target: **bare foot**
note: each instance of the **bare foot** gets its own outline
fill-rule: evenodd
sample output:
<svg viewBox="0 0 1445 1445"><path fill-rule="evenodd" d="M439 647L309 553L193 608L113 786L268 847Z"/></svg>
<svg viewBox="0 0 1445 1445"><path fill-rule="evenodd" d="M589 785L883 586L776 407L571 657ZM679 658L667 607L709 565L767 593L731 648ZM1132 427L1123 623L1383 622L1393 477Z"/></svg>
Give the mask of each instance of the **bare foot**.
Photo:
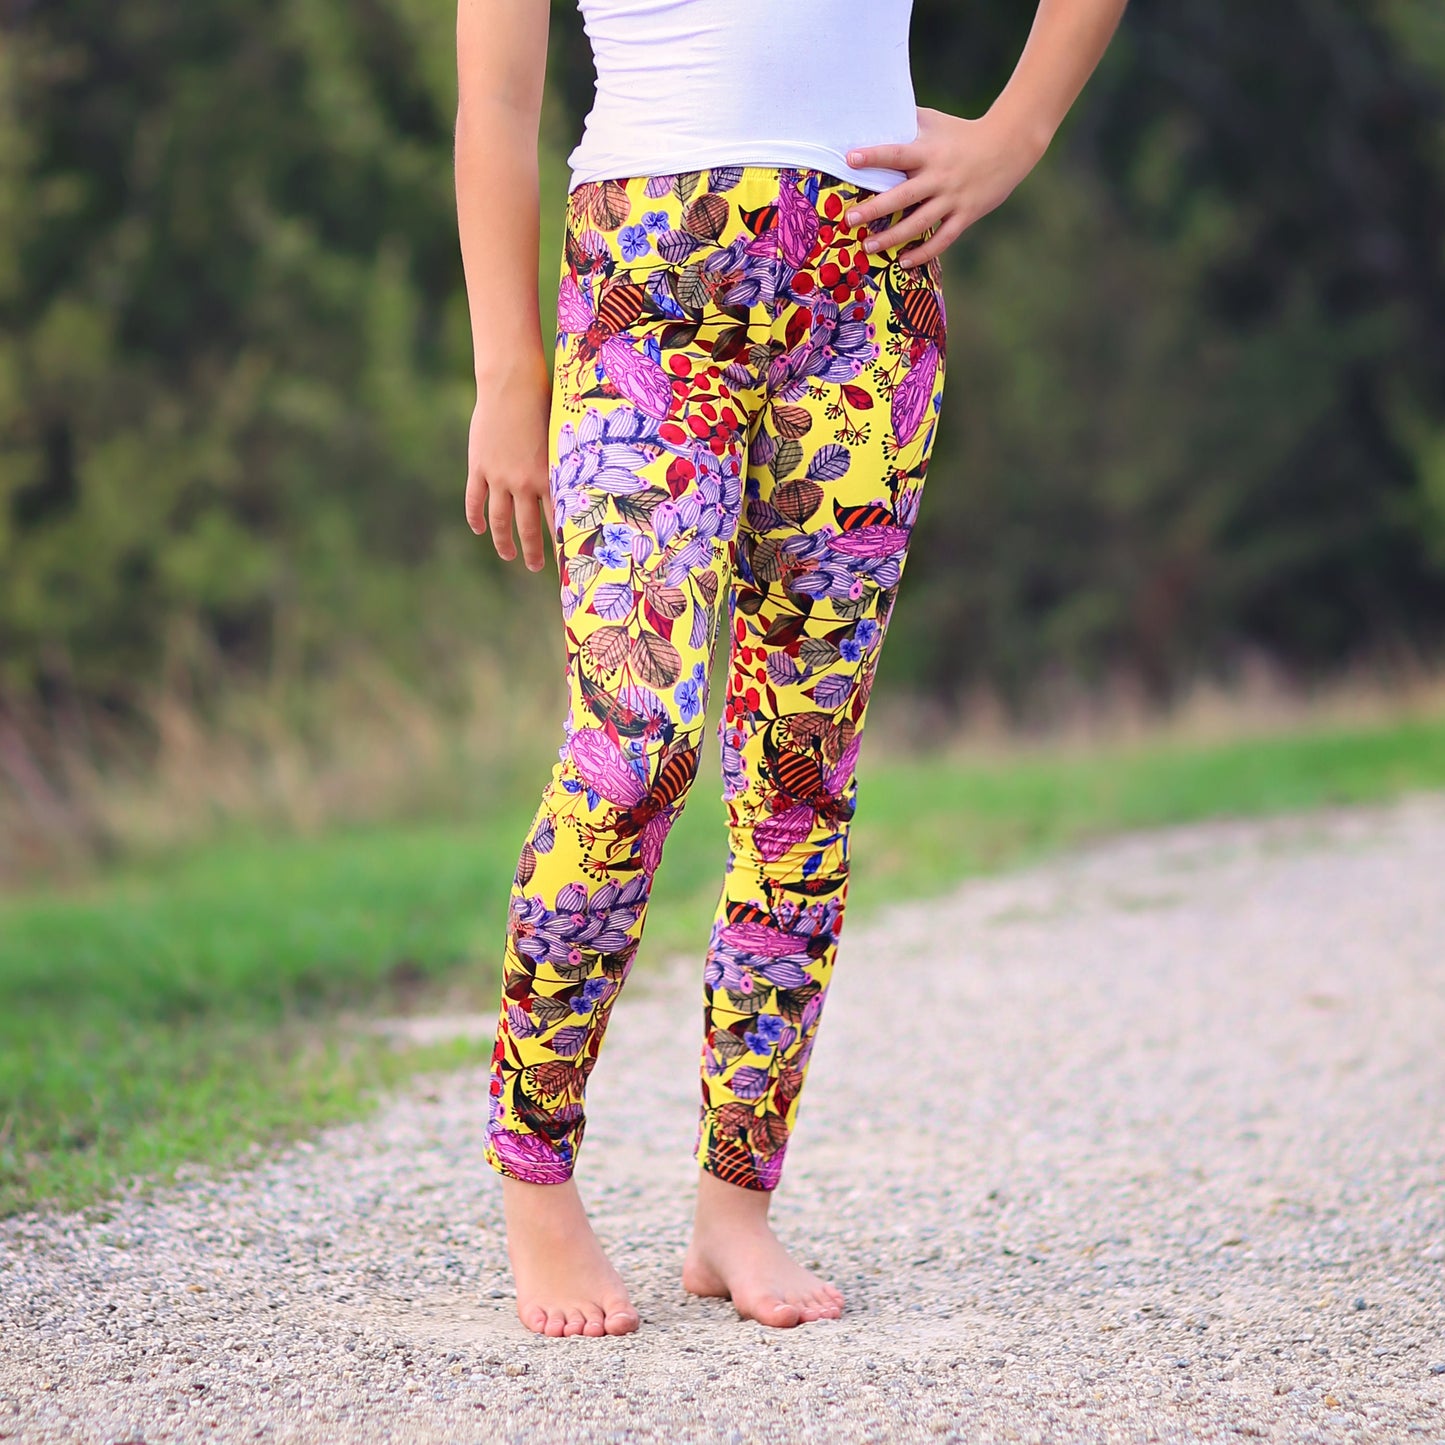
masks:
<svg viewBox="0 0 1445 1445"><path fill-rule="evenodd" d="M843 1294L794 1261L766 1223L771 1194L728 1184L706 1171L701 1171L693 1238L683 1266L683 1285L692 1294L730 1298L740 1315L768 1326L784 1328L815 1320L840 1318L844 1304Z"/></svg>
<svg viewBox="0 0 1445 1445"><path fill-rule="evenodd" d="M622 1281L596 1239L574 1182L542 1185L506 1178L502 1179L508 1246L516 1287L518 1317L529 1330L550 1336L625 1334L637 1330L640 1320Z"/></svg>

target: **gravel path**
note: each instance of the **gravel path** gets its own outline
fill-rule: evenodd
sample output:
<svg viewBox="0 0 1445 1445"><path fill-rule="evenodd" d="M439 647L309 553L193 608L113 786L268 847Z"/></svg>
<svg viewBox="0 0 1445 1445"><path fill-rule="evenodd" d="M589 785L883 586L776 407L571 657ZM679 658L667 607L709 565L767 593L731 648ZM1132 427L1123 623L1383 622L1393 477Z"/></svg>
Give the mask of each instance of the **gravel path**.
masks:
<svg viewBox="0 0 1445 1445"><path fill-rule="evenodd" d="M847 935L776 1217L782 1233L846 1290L849 1313L784 1334L738 1321L724 1302L689 1300L677 1282L690 1203L698 1001L695 965L633 980L596 1076L581 1178L645 1321L638 1335L616 1340L537 1341L514 1320L494 1181L482 1163L483 1074L431 1080L376 1115L247 1171L120 1202L108 1222L35 1215L0 1224L0 1437L30 1441L538 1442L1171 1441L1445 1441L1445 797L1423 797L1392 808L1176 830L1102 844L1021 874L971 883L948 900L898 908Z"/></svg>

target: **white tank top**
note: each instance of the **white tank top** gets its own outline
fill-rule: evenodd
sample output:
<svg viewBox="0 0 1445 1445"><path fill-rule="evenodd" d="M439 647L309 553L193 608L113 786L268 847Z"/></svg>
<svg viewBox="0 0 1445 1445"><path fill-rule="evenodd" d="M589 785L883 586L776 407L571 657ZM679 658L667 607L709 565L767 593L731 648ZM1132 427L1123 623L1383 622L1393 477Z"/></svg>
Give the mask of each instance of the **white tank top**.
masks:
<svg viewBox="0 0 1445 1445"><path fill-rule="evenodd" d="M878 168L857 170L846 163L846 152L855 146L913 141L918 130L908 48L912 0L579 0L597 75L596 95L580 142L568 157L571 189L584 181L669 173L725 165L787 165L817 169L874 190L884 189L904 179L902 171Z"/></svg>

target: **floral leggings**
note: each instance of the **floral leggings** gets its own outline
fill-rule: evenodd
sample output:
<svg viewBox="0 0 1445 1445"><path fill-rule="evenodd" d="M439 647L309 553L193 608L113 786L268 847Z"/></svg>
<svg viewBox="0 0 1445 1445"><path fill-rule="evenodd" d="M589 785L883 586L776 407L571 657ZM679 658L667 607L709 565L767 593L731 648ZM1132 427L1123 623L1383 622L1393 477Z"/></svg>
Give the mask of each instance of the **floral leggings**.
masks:
<svg viewBox="0 0 1445 1445"><path fill-rule="evenodd" d="M521 852L510 905L500 1022L492 1061L488 1161L503 1175L546 1184L570 1178L584 1129L584 1092L616 997L633 964L663 843L697 773L714 639L723 614L731 656L720 739L730 850L706 960L698 1159L703 1168L738 1186L771 1191L778 1183L835 956L844 910L860 733L934 438L944 372L945 314L936 263L905 270L892 250L868 255L842 215L866 191L817 171L748 166L581 184L570 196L561 276L552 411L551 486L560 556L570 709L559 759Z"/></svg>

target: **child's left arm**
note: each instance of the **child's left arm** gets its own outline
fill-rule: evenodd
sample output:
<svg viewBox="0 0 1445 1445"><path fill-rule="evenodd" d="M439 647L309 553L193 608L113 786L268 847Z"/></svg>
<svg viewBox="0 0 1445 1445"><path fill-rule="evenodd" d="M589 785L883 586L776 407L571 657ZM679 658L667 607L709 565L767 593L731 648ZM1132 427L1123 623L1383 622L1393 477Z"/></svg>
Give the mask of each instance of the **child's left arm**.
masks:
<svg viewBox="0 0 1445 1445"><path fill-rule="evenodd" d="M1006 87L983 116L972 120L920 107L918 135L913 142L856 148L847 155L850 166L883 167L905 171L906 180L856 206L845 217L850 226L870 222L903 209L907 213L892 227L869 237L864 246L871 251L931 235L901 253L903 266L919 266L945 250L969 225L1001 204L1041 158L1058 127L1101 58L1123 12L1126 0L1040 0L1025 48Z"/></svg>

